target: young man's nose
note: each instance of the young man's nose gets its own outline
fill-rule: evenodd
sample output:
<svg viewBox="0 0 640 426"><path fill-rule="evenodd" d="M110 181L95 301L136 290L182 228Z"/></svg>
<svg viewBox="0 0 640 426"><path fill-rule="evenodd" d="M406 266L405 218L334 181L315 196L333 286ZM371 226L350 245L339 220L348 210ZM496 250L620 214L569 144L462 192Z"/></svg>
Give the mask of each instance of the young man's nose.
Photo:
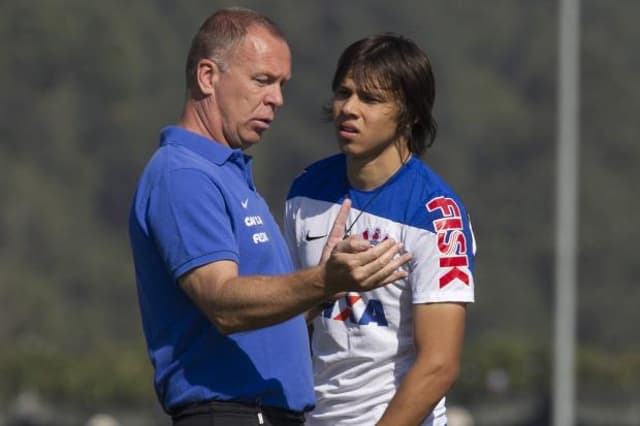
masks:
<svg viewBox="0 0 640 426"><path fill-rule="evenodd" d="M340 107L340 110L345 114L351 115L355 113L357 104L358 103L358 99L356 94L354 94L344 99Z"/></svg>

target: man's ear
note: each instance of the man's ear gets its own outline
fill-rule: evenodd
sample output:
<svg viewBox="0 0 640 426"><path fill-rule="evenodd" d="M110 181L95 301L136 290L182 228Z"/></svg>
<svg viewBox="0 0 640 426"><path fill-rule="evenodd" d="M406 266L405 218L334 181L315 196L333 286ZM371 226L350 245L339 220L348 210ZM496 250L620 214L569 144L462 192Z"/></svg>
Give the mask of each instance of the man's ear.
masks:
<svg viewBox="0 0 640 426"><path fill-rule="evenodd" d="M209 59L201 59L197 65L196 78L199 91L206 96L213 93L214 83L218 78L220 73L222 72L218 64Z"/></svg>

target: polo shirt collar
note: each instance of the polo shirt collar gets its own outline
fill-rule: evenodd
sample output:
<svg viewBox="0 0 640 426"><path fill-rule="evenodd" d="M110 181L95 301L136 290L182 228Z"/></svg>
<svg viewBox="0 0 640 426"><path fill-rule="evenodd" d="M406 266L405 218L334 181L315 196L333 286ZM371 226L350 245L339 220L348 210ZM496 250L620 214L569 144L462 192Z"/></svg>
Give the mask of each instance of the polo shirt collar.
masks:
<svg viewBox="0 0 640 426"><path fill-rule="evenodd" d="M217 165L221 165L230 159L234 162L249 164L251 157L243 153L241 149L233 149L218 142L178 126L169 126L162 129L160 136L160 146L171 144L183 146L207 159Z"/></svg>
<svg viewBox="0 0 640 426"><path fill-rule="evenodd" d="M240 149L233 149L218 142L178 126L167 126L161 130L160 139L160 146L172 144L182 146L198 154L208 160L217 165L222 165L228 161L238 165L241 169L250 187L255 190L252 173L252 157L246 154Z"/></svg>

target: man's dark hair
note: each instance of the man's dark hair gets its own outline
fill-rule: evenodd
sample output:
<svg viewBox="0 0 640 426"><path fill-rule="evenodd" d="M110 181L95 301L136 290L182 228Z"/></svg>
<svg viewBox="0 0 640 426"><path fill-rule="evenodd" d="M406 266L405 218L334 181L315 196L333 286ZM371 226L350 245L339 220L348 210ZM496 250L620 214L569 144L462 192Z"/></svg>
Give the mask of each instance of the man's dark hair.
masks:
<svg viewBox="0 0 640 426"><path fill-rule="evenodd" d="M407 140L410 151L420 157L433 142L437 131L437 125L432 113L435 97L435 82L430 61L425 53L411 40L393 33L383 33L362 39L353 43L344 50L339 59L332 83L334 94L346 77L352 78L358 90L388 90L394 94L398 102L399 112L397 133ZM332 105L328 104L323 109L328 118L333 119Z"/></svg>
<svg viewBox="0 0 640 426"><path fill-rule="evenodd" d="M205 58L213 61L225 71L228 66L227 61L228 53L242 41L247 34L250 27L256 25L265 28L273 35L286 41L284 34L277 24L265 16L251 9L239 7L230 7L218 10L205 20L193 38L188 54L186 64L186 87L188 93L192 93L196 85L196 73L198 62Z"/></svg>

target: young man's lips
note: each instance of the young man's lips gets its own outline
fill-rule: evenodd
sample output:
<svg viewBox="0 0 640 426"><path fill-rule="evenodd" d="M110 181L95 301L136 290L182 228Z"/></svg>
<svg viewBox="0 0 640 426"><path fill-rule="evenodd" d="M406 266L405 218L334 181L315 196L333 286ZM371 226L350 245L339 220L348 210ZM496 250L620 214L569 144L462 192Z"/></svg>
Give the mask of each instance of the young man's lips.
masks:
<svg viewBox="0 0 640 426"><path fill-rule="evenodd" d="M341 138L349 139L356 135L358 132L357 128L353 126L342 124L338 126L338 134L339 134Z"/></svg>

